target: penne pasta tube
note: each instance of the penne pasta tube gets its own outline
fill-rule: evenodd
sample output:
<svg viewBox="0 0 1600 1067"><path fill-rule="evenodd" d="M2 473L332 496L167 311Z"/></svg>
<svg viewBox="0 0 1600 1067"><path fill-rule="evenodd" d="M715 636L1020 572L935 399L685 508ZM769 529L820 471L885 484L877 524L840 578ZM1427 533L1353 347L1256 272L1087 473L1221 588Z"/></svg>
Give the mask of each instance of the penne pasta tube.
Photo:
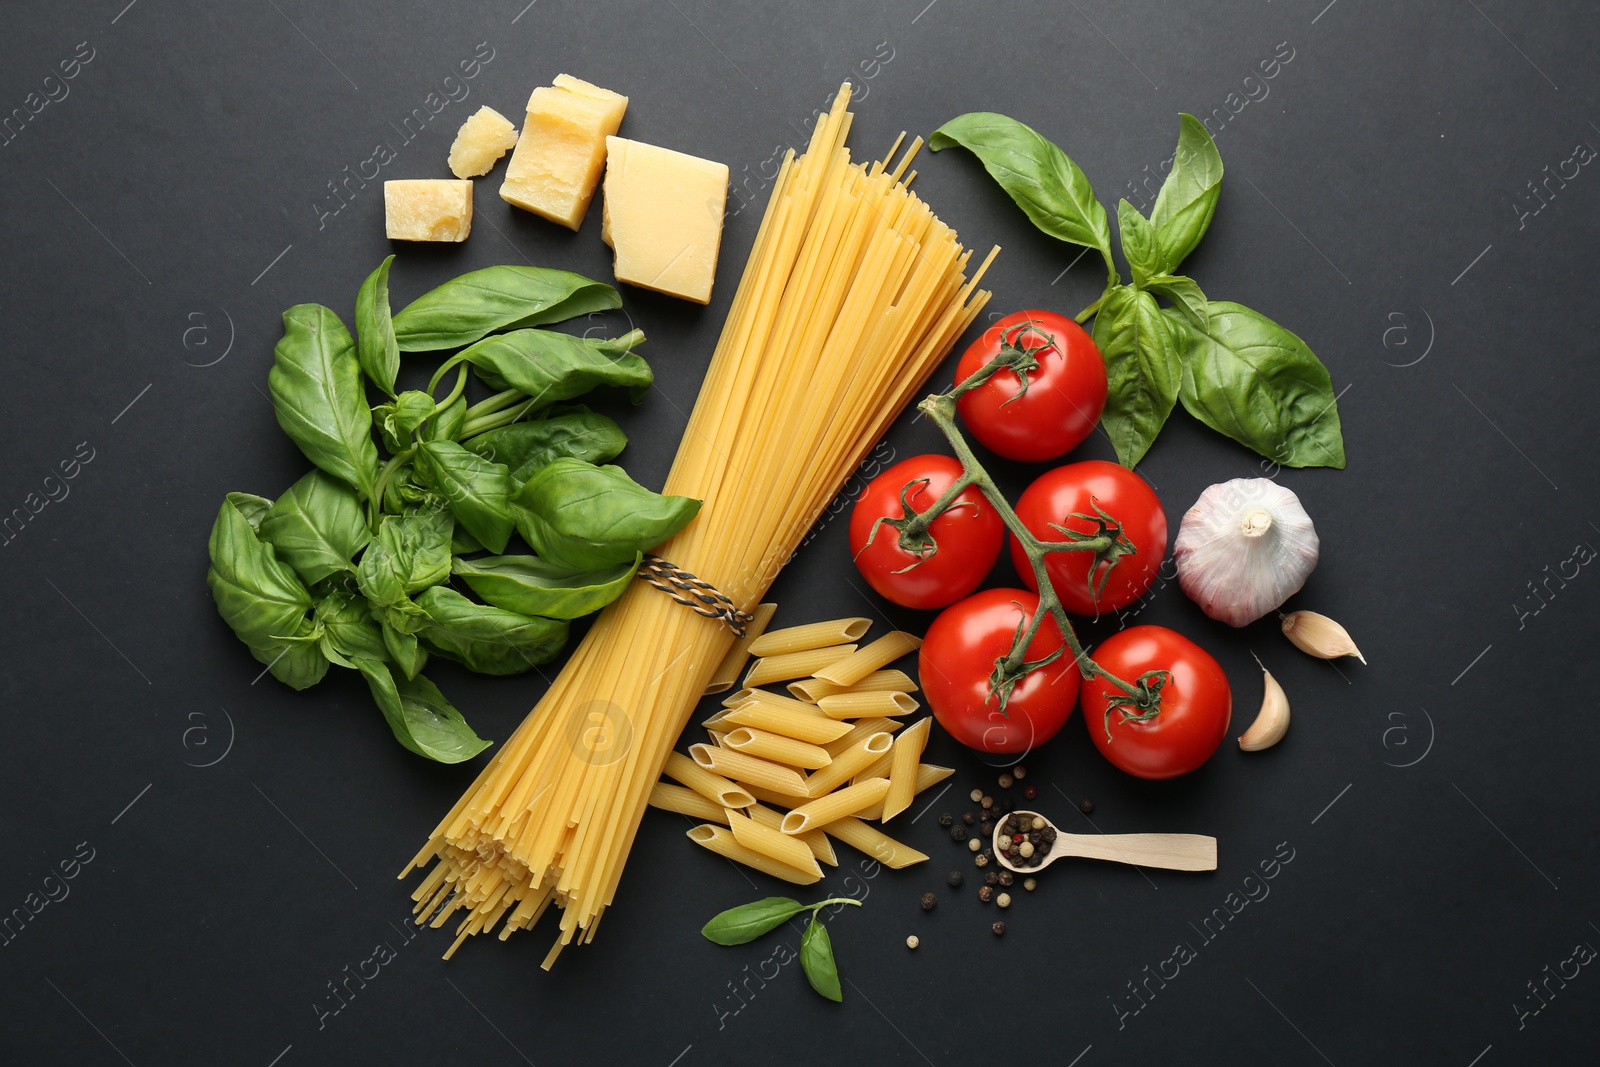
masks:
<svg viewBox="0 0 1600 1067"><path fill-rule="evenodd" d="M746 626L744 637L737 639L724 656L715 672L703 691L705 696L727 691L735 685L750 656L750 646L762 636L776 611L776 605L771 603L761 603L751 612L754 617Z"/></svg>
<svg viewBox="0 0 1600 1067"><path fill-rule="evenodd" d="M820 870L815 874L782 864L761 853L753 851L738 843L729 828L710 824L700 824L686 832L690 840L722 856L791 883L801 885L813 884L821 878ZM839 840L847 840L838 834Z"/></svg>
<svg viewBox="0 0 1600 1067"><path fill-rule="evenodd" d="M793 711L786 707L757 700L728 710L713 718L725 725L749 727L819 745L837 740L852 731L849 724L814 714Z"/></svg>
<svg viewBox="0 0 1600 1067"><path fill-rule="evenodd" d="M734 708L723 708L707 719L700 722L702 726L707 728L720 727L725 721Z"/></svg>
<svg viewBox="0 0 1600 1067"><path fill-rule="evenodd" d="M724 697L720 703L725 707L735 707L750 701L758 690L746 688L741 688Z"/></svg>
<svg viewBox="0 0 1600 1067"><path fill-rule="evenodd" d="M898 869L927 860L926 855L894 839L857 817L847 817L823 828L827 834L846 844L850 845L888 867Z"/></svg>
<svg viewBox="0 0 1600 1067"><path fill-rule="evenodd" d="M809 672L820 679L844 686L855 685L879 669L921 647L921 639L902 631L892 631L846 657Z"/></svg>
<svg viewBox="0 0 1600 1067"><path fill-rule="evenodd" d="M837 740L823 745L836 761L843 752L853 747L865 738L877 733L894 733L903 727L903 723L895 719L874 718L859 720L849 732Z"/></svg>
<svg viewBox="0 0 1600 1067"><path fill-rule="evenodd" d="M726 747L725 743L726 731L712 729L708 729L707 733L710 738L713 745L720 747Z"/></svg>
<svg viewBox="0 0 1600 1067"><path fill-rule="evenodd" d="M863 738L854 746L835 756L828 766L814 772L805 779L805 789L807 797L816 798L833 791L846 783L861 770L889 752L892 744L892 736L886 731L871 734Z"/></svg>
<svg viewBox="0 0 1600 1067"><path fill-rule="evenodd" d="M832 756L821 746L779 734L748 727L740 726L724 735L721 743L727 748L796 768L815 769L832 764Z"/></svg>
<svg viewBox="0 0 1600 1067"><path fill-rule="evenodd" d="M868 778L879 777L888 777L893 757L893 748L890 753L881 757L874 763L855 775L852 781L857 782Z"/></svg>
<svg viewBox="0 0 1600 1067"><path fill-rule="evenodd" d="M745 847L769 857L777 862L798 870L813 872L820 878L822 872L815 857L805 843L776 829L765 826L732 809L727 809L725 815L735 840Z"/></svg>
<svg viewBox="0 0 1600 1067"><path fill-rule="evenodd" d="M651 807L688 816L692 818L717 822L724 821L724 808L691 789L659 781L651 790L648 802Z"/></svg>
<svg viewBox="0 0 1600 1067"><path fill-rule="evenodd" d="M794 840L803 842L819 862L831 866L837 866L837 857L829 837L819 829L792 836ZM779 831L784 813L759 803L745 809L745 813L753 820L762 826ZM716 821L722 821L726 817L724 812L719 812ZM791 800L785 807L793 805Z"/></svg>
<svg viewBox="0 0 1600 1067"><path fill-rule="evenodd" d="M884 797L881 821L886 822L907 808L915 795L921 756L926 746L933 720L931 716L920 720L895 738L891 753L890 786Z"/></svg>
<svg viewBox="0 0 1600 1067"><path fill-rule="evenodd" d="M746 675L743 684L745 688L755 688L769 683L814 675L818 671L849 657L857 651L856 644L842 644L758 659Z"/></svg>
<svg viewBox="0 0 1600 1067"><path fill-rule="evenodd" d="M829 718L844 719L863 717L891 717L909 714L921 707L915 699L902 692L847 692L822 697L817 704Z"/></svg>
<svg viewBox="0 0 1600 1067"><path fill-rule="evenodd" d="M914 792L919 793L953 775L954 769L935 765L921 764L918 771ZM857 817L871 821L882 821L882 805L878 804L864 810Z"/></svg>
<svg viewBox="0 0 1600 1067"><path fill-rule="evenodd" d="M790 809L804 803L811 799L803 794L795 795L768 789L758 786L745 784L741 786L761 803L776 805L786 809Z"/></svg>
<svg viewBox="0 0 1600 1067"><path fill-rule="evenodd" d="M889 780L872 779L834 791L793 809L784 816L781 826L783 834L797 834L836 822L881 801L890 787Z"/></svg>
<svg viewBox="0 0 1600 1067"><path fill-rule="evenodd" d="M893 691L909 693L919 691L916 682L908 675L898 669L886 669L874 672L852 686L843 686L815 677L793 681L787 684L788 691L798 699L814 702L825 696L846 692Z"/></svg>
<svg viewBox="0 0 1600 1067"><path fill-rule="evenodd" d="M663 770L665 774L722 807L743 808L756 801L753 796L729 779L713 772L682 753L673 752L668 758Z"/></svg>
<svg viewBox="0 0 1600 1067"><path fill-rule="evenodd" d="M872 621L867 618L844 618L767 631L749 645L751 655L766 657L804 651L856 641L867 633Z"/></svg>
<svg viewBox="0 0 1600 1067"><path fill-rule="evenodd" d="M738 781L759 785L782 793L805 795L806 781L798 770L733 750L704 744L690 746L689 753L693 761L702 768Z"/></svg>
<svg viewBox="0 0 1600 1067"><path fill-rule="evenodd" d="M749 695L741 704L758 703L782 707L794 712L824 719L826 714L814 703L764 689L742 690Z"/></svg>

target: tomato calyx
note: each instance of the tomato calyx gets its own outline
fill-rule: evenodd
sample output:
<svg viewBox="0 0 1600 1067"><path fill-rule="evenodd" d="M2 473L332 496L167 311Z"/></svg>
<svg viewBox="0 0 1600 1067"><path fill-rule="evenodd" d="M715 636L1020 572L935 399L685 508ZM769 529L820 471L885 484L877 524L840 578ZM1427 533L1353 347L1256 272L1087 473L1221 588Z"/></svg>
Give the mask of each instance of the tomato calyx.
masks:
<svg viewBox="0 0 1600 1067"><path fill-rule="evenodd" d="M955 499L971 484L966 478L959 479L926 510L919 513L911 502L909 497L930 484L930 479L925 477L910 481L901 487L900 498L902 514L899 518L881 517L874 522L863 549L873 543L882 527L886 525L897 531L898 545L902 550L915 557L913 562L892 572L896 574L906 573L937 554L939 546L930 529L932 522L944 514L965 507L978 511L980 507L975 501Z"/></svg>
<svg viewBox="0 0 1600 1067"><path fill-rule="evenodd" d="M1029 373L1040 368L1038 353L1057 347L1056 339L1041 328L1036 319L1018 323L1000 333L1000 348L988 363L954 388L949 394L954 398L981 386L1003 370L1010 370L1019 381L1019 391L999 405L1003 407L1026 395L1030 384ZM1042 338L1044 343L1030 346L1018 341L1026 333L1033 333Z"/></svg>
<svg viewBox="0 0 1600 1067"><path fill-rule="evenodd" d="M1125 692L1109 699L1104 715L1104 726L1108 743L1115 741L1111 732L1113 711L1121 714L1120 723L1143 722L1156 718L1161 713L1161 690L1172 681L1172 674L1163 668L1144 672L1132 685L1133 692ZM1136 713L1130 714L1129 709L1136 709Z"/></svg>
<svg viewBox="0 0 1600 1067"><path fill-rule="evenodd" d="M1137 554L1137 548L1127 536L1121 523L1102 509L1099 504L1091 499L1094 515L1077 512L1070 513L1068 517L1092 524L1095 528L1088 532L1071 529L1055 523L1048 524L1067 540L1063 543L1048 544L1044 546L1046 552L1068 550L1068 546L1093 551L1094 557L1088 570L1087 581L1091 601L1098 603L1108 577L1121 559Z"/></svg>
<svg viewBox="0 0 1600 1067"><path fill-rule="evenodd" d="M1025 618L1017 623L1011 648L1006 655L996 660L988 682L990 694L997 700L1001 717L1008 717L1007 706L1013 689L1025 676L1056 661L1067 648L1063 645L1039 659L1030 661L1026 659L1026 649L1030 647L1048 611L1041 605L1031 618Z"/></svg>

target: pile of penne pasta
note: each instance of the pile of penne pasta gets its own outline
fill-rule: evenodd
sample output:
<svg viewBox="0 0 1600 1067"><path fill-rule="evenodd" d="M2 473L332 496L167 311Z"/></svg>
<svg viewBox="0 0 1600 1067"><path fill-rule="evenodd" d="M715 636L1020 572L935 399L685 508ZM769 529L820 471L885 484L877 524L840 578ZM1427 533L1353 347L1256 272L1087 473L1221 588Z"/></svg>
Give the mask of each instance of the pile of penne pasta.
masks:
<svg viewBox="0 0 1600 1067"><path fill-rule="evenodd" d="M868 618L850 618L767 631L775 605L762 604L744 636L728 654L707 690L708 694L730 690L750 657L757 657L738 690L723 699L724 708L703 723L712 739L670 756L663 773L678 783L658 782L650 796L650 805L707 821L688 830L690 840L732 860L798 885L822 879L821 865L838 866L831 839L849 844L889 867L900 868L929 858L874 827L907 809L916 794L953 774L953 769L920 763L933 720L927 716L907 727L904 718L918 710L913 679L887 665L920 647L920 639L897 630L861 647L856 643L871 627ZM787 694L761 687L786 682Z"/></svg>

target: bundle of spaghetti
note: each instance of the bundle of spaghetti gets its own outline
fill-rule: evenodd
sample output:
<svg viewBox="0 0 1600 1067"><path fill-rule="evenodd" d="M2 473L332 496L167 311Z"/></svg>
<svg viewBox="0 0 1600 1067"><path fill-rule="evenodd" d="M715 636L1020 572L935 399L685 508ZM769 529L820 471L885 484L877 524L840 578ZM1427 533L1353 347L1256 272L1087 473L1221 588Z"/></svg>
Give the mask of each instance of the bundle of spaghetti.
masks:
<svg viewBox="0 0 1600 1067"><path fill-rule="evenodd" d="M990 294L975 287L996 248L969 281L965 274L970 252L908 187L907 167L922 141L869 166L852 163L844 143L850 124L848 83L818 122L804 156L788 152L664 491L704 500L698 518L655 553L712 583L742 610L752 609L846 479L978 313ZM415 893L417 922L437 927L460 915L447 957L470 935L498 929L500 938L537 921L553 902L562 909L557 940L543 964L547 970L566 944L591 941L617 884L652 790L690 714L735 637L724 621L704 617L640 581L603 611L538 704L441 823L405 872L434 863Z"/></svg>

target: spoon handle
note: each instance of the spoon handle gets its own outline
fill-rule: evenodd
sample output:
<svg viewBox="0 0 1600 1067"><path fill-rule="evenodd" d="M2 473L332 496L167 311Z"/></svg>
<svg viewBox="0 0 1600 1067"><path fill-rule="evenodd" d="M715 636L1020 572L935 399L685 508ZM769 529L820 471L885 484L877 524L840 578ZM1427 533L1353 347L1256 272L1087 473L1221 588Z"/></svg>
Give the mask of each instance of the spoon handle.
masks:
<svg viewBox="0 0 1600 1067"><path fill-rule="evenodd" d="M1215 838L1201 835L1181 834L1143 833L1138 834L1104 835L1060 834L1052 851L1059 854L1131 864L1137 866L1176 870L1201 871L1215 870L1217 866L1217 843Z"/></svg>

